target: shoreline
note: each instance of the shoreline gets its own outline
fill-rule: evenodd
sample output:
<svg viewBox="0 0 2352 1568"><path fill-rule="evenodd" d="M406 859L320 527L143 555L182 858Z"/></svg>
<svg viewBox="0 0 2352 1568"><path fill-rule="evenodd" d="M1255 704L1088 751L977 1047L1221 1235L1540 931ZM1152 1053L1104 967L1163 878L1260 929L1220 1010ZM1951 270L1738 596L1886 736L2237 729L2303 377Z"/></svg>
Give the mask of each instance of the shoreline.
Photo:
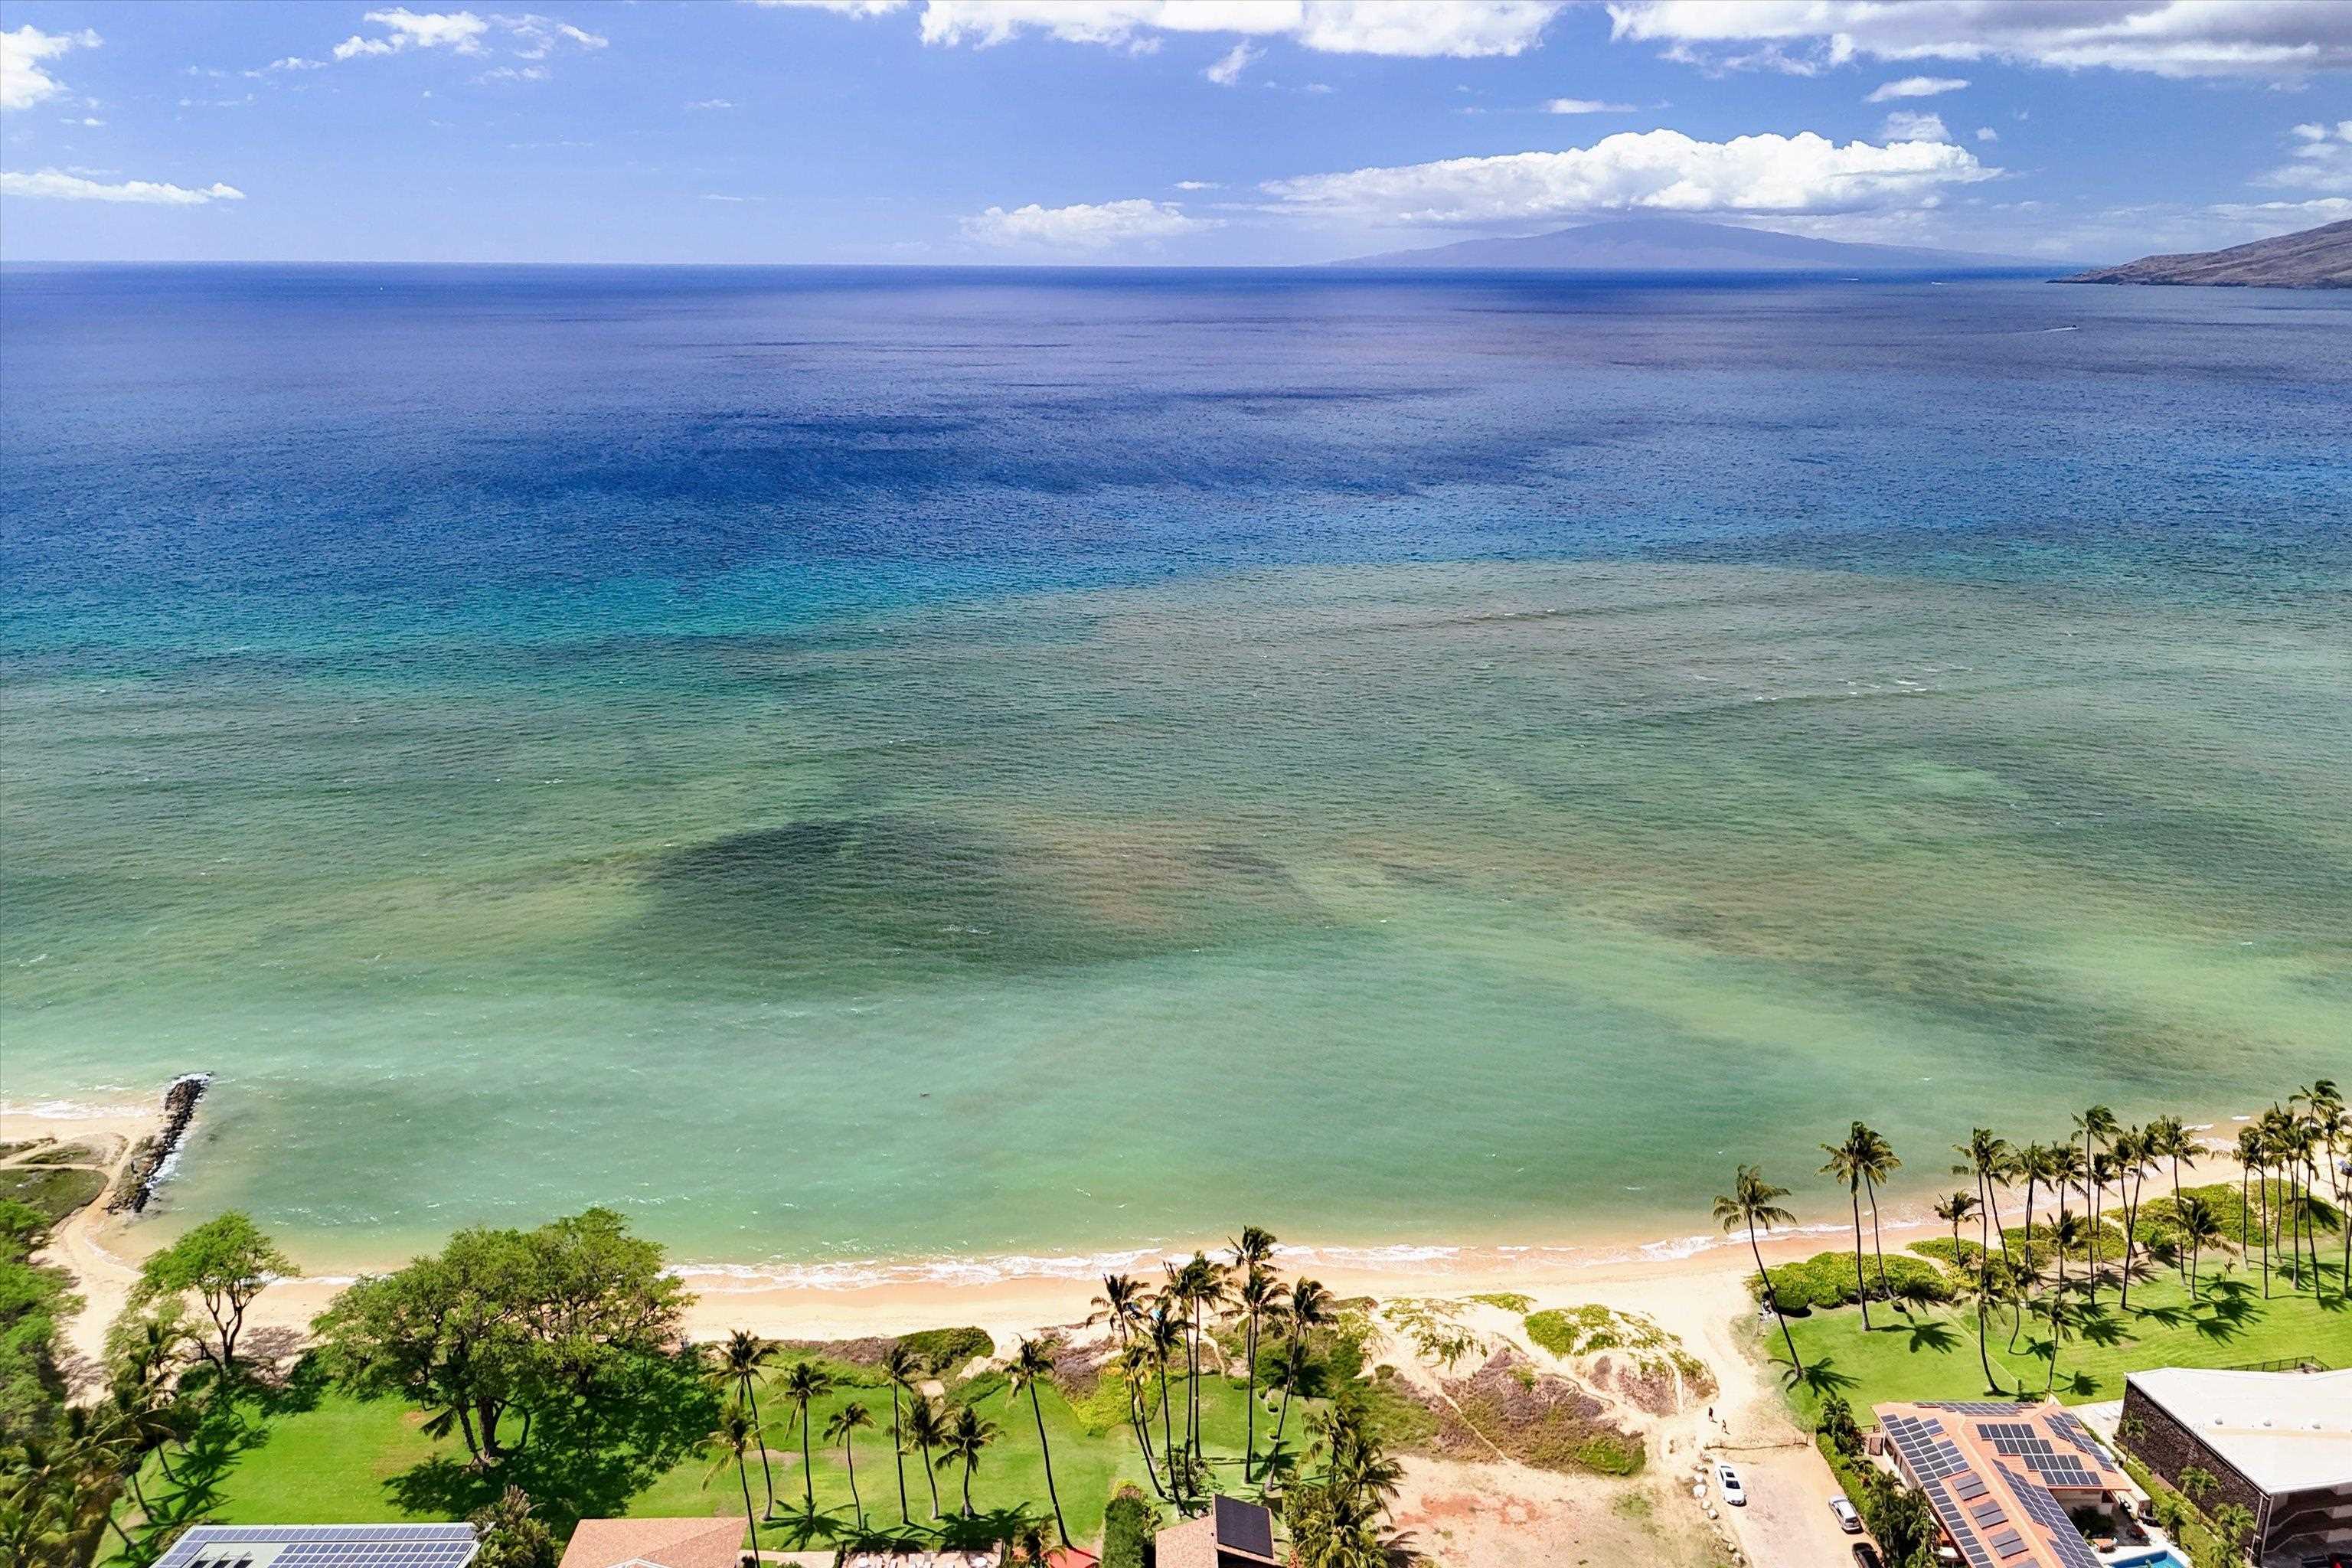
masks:
<svg viewBox="0 0 2352 1568"><path fill-rule="evenodd" d="M687 1327L698 1339L741 1328L781 1338L850 1338L971 1322L1003 1337L1080 1322L1105 1271L1152 1277L1160 1259L1189 1257L1194 1246L1154 1245L1093 1252L761 1265L676 1259L667 1268L697 1294ZM1515 1244L1283 1245L1278 1253L1288 1274L1311 1274L1341 1296L1459 1296L1512 1290L1552 1301L1591 1300L1616 1305L1657 1288L1745 1280L1754 1268L1742 1236L1696 1232L1677 1237ZM76 1352L94 1358L136 1279L142 1248L123 1246L142 1216L106 1206L140 1142L163 1129L165 1110L58 1101L0 1105L0 1141L42 1137L111 1141L109 1191L58 1227L42 1258L70 1271L87 1305L66 1332ZM400 1255L276 1282L257 1300L250 1322L299 1331L360 1274L398 1268L409 1259ZM1788 1262L1834 1247L1851 1221L1806 1219L1761 1241L1767 1263ZM1882 1205L1882 1231L1942 1233L1920 1201L1905 1197ZM2200 1171L2236 1170L2217 1147ZM2223 1115L2195 1128L2211 1135L2240 1119ZM1213 1237L1196 1244L1213 1254L1225 1244Z"/></svg>

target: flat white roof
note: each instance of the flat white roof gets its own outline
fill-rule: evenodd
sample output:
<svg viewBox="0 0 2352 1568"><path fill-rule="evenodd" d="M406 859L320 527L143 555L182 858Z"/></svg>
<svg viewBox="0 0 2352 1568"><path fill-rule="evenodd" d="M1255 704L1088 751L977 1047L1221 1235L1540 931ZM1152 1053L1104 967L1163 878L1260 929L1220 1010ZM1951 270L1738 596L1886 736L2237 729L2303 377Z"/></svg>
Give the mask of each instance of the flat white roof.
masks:
<svg viewBox="0 0 2352 1568"><path fill-rule="evenodd" d="M2261 1489L2272 1494L2352 1485L2352 1369L2310 1373L2167 1368L2127 1373L2127 1381Z"/></svg>

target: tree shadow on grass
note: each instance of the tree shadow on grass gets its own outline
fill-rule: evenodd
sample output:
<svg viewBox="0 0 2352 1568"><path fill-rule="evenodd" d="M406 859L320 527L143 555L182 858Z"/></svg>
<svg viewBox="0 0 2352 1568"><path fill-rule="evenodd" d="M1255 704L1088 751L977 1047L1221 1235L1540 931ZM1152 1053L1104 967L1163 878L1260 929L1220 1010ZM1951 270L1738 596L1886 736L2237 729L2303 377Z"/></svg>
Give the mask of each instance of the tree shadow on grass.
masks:
<svg viewBox="0 0 2352 1568"><path fill-rule="evenodd" d="M1958 1334L1949 1323L1937 1320L1928 1319L1911 1323L1907 1328L1910 1352L1916 1354L1925 1352L1949 1353L1956 1350L1960 1342Z"/></svg>
<svg viewBox="0 0 2352 1568"><path fill-rule="evenodd" d="M2154 1323L2163 1329L2179 1329L2189 1326L2196 1316L2187 1303L2132 1308L2135 1318Z"/></svg>
<svg viewBox="0 0 2352 1568"><path fill-rule="evenodd" d="M2094 1312L2087 1312L2076 1321L2074 1327L2077 1337L2102 1348L2112 1349L2132 1339L2122 1321L2103 1310Z"/></svg>
<svg viewBox="0 0 2352 1568"><path fill-rule="evenodd" d="M1792 1387L1804 1387L1818 1398L1858 1386L1859 1380L1836 1369L1833 1357L1819 1356L1800 1373L1791 1374L1788 1380Z"/></svg>
<svg viewBox="0 0 2352 1568"><path fill-rule="evenodd" d="M943 1518L940 1522L940 1543L949 1550L986 1551L1017 1538L1025 1529L1044 1521L1026 1503L1006 1508L980 1510L969 1519L959 1515Z"/></svg>

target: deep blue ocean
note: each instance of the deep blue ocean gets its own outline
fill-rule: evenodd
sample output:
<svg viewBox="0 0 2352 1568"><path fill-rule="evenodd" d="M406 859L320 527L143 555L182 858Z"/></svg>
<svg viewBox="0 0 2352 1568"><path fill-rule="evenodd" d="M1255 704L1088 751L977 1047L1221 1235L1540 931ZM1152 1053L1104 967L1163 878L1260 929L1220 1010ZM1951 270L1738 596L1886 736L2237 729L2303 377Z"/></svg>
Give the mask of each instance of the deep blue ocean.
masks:
<svg viewBox="0 0 2352 1568"><path fill-rule="evenodd" d="M470 1217L616 1200L692 1257L778 1265L1056 1255L1267 1223L1333 1245L1570 1240L1696 1231L1729 1159L1811 1170L1814 1142L1865 1113L1922 1152L1994 1115L2026 1137L2092 1091L2134 1111L2233 1112L2352 1057L2352 296L2062 286L2024 279L1754 279L1224 271L209 266L0 270L0 1092L11 1103L141 1101L181 1069L221 1075L177 1212L246 1202L319 1257L372 1258Z"/></svg>

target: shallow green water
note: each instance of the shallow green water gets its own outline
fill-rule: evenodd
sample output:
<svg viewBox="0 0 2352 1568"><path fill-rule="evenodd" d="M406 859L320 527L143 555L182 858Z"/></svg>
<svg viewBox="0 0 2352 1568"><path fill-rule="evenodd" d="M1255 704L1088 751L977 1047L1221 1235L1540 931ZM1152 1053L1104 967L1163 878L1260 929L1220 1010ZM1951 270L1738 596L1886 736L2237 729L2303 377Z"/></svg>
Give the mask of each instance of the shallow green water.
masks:
<svg viewBox="0 0 2352 1568"><path fill-rule="evenodd" d="M232 651L159 668L57 669L5 688L7 836L7 1100L142 1100L179 1070L216 1071L198 1143L168 1191L178 1217L246 1204L321 1266L383 1257L458 1224L614 1202L695 1260L803 1265L1065 1254L1221 1236L1247 1219L1326 1244L1496 1244L1691 1234L1734 1160L1758 1160L1826 1216L1812 1145L1862 1114L1931 1175L1973 1122L2037 1136L2094 1098L2128 1116L2241 1109L2345 1065L2352 1025L2352 637L2327 603L2215 608L2085 591L1745 566L1625 564L1313 567L840 616L772 636L553 638L480 647L452 662Z"/></svg>

